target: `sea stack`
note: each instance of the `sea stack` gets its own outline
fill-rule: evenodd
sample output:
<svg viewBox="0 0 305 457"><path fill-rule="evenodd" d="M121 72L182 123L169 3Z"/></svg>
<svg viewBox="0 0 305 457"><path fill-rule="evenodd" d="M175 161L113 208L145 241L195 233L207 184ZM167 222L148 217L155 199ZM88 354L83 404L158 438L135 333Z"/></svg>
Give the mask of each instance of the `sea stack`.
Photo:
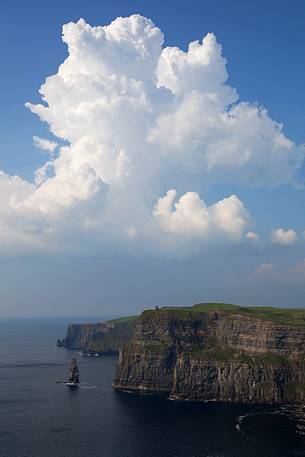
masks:
<svg viewBox="0 0 305 457"><path fill-rule="evenodd" d="M72 358L72 359L69 365L68 372L68 385L75 386L77 386L79 383L79 372L76 358Z"/></svg>

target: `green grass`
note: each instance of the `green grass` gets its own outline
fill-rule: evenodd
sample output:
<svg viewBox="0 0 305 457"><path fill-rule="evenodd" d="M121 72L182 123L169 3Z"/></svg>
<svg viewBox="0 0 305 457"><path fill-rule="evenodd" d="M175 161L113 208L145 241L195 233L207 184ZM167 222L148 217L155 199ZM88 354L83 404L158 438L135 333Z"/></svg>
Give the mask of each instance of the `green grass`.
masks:
<svg viewBox="0 0 305 457"><path fill-rule="evenodd" d="M221 310L226 311L234 311L240 308L236 305L235 304L221 303L200 303L192 306L193 309L200 312L205 311Z"/></svg>
<svg viewBox="0 0 305 457"><path fill-rule="evenodd" d="M187 307L163 307L158 310L165 313L169 312L175 314L179 317L183 318L192 317L192 316L196 317L196 314L202 313L206 313L212 311L221 311L225 312L236 313L245 312L246 307L241 307L233 304L221 303L202 303Z"/></svg>
<svg viewBox="0 0 305 457"><path fill-rule="evenodd" d="M146 344L143 347L144 350L155 354L161 354L168 351L169 349L168 345L164 343L160 342L161 343L156 343Z"/></svg>
<svg viewBox="0 0 305 457"><path fill-rule="evenodd" d="M202 312L213 311L213 310L234 311L240 308L237 305L224 303L201 303L188 307L164 307L160 308L161 312L163 310L175 310L183 312L184 311L191 312L189 311Z"/></svg>
<svg viewBox="0 0 305 457"><path fill-rule="evenodd" d="M274 322L285 325L294 326L305 326L305 308L295 309L284 308L268 307L248 307L250 308L245 308L247 312L261 318L271 320Z"/></svg>
<svg viewBox="0 0 305 457"><path fill-rule="evenodd" d="M130 316L118 318L107 321L109 323L114 324L118 324L130 322L134 321L140 316L136 315L132 315L134 316Z"/></svg>

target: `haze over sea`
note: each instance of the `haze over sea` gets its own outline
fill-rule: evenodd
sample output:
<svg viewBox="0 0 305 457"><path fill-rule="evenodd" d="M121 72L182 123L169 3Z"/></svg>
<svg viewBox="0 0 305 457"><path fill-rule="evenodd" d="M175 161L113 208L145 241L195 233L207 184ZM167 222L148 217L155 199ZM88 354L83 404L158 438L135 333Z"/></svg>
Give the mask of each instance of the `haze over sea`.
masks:
<svg viewBox="0 0 305 457"><path fill-rule="evenodd" d="M34 320L11 319L0 321L0 457L217 457L290 457L305 456L305 425L301 410L290 407L272 408L237 405L225 405L214 403L169 401L166 397L139 395L113 391L111 385L117 357L110 356L83 358L78 352L55 347L56 339L64 335L67 323L74 319L54 319ZM82 384L78 390L72 390L57 382L65 380L68 363L73 355L78 358Z"/></svg>

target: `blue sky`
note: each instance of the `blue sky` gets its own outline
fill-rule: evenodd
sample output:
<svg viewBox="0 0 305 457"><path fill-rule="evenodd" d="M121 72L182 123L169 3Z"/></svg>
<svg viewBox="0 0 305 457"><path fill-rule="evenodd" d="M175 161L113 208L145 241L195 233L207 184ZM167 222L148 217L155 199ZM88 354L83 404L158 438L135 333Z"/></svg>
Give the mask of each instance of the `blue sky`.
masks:
<svg viewBox="0 0 305 457"><path fill-rule="evenodd" d="M46 162L46 155L33 146L33 135L58 141L50 132L50 127L25 107L25 102L40 103L39 88L47 76L57 73L58 67L68 55L66 45L61 41L62 25L82 17L91 25L107 25L117 17L138 13L151 19L164 33L166 46L176 46L185 51L189 42L202 38L209 32L213 32L222 46L222 52L227 60L228 84L237 89L239 100L264 106L273 120L284 124L283 133L296 143L305 143L305 94L304 90L305 70L305 5L303 1L266 1L246 2L239 0L177 2L167 1L65 1L41 2L30 0L26 2L2 0L0 7L2 21L0 47L2 61L0 77L1 102L0 107L0 134L1 142L0 169L9 175L18 175L27 181L32 181L34 171ZM302 183L304 176L304 164L295 172L300 184L283 182L279 186L266 183L257 187L255 180L243 182L225 179L204 185L204 175L194 179L193 188L189 188L189 181L182 181L178 194L190 191L198 192L208 206L234 193L246 207L252 219L251 231L258 232L261 239L260 246L235 245L231 247L221 245L215 248L213 243L183 254L182 258L157 258L132 247L132 252L126 248L119 256L115 249L94 248L94 253L57 250L56 254L26 250L16 252L4 251L1 265L4 291L2 314L95 314L99 312L109 315L109 305L115 314L137 310L145 304L187 302L215 299L261 304L265 297L258 291L266 279L263 266L263 280L257 270L263 265L273 265L265 271L270 275L268 284L263 284L266 291L266 304L303 305L304 290L301 264L305 256L303 233L305 229L304 190ZM269 232L279 227L295 231L299 242L286 246L269 242ZM165 193L177 180L177 176L162 183L161 188ZM117 281L123 284L124 300L117 292ZM164 262L169 267L168 282L164 281ZM38 279L39 291L28 286ZM105 284L99 281L100 274L107 277ZM180 283L186 269L185 287ZM278 286L285 283L286 296ZM89 305L85 313L82 308L84 300ZM154 293L151 288L151 276L154 277ZM16 291L16 279L21 285ZM61 137L59 144L67 144ZM84 269L91 274L83 276ZM201 273L207 280L202 282Z"/></svg>

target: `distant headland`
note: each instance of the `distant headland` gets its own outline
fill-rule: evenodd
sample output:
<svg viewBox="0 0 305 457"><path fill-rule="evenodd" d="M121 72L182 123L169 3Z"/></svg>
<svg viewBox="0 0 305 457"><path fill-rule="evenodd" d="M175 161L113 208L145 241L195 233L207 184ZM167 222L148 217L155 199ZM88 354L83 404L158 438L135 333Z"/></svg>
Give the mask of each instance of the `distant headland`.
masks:
<svg viewBox="0 0 305 457"><path fill-rule="evenodd" d="M72 324L68 326L66 336L63 338L57 340L57 347L66 347L70 349L78 349L82 350L84 354L89 355L98 354L96 355L118 354L120 348L132 338L136 320L137 320L138 316L131 316L110 320L105 322L82 324Z"/></svg>

